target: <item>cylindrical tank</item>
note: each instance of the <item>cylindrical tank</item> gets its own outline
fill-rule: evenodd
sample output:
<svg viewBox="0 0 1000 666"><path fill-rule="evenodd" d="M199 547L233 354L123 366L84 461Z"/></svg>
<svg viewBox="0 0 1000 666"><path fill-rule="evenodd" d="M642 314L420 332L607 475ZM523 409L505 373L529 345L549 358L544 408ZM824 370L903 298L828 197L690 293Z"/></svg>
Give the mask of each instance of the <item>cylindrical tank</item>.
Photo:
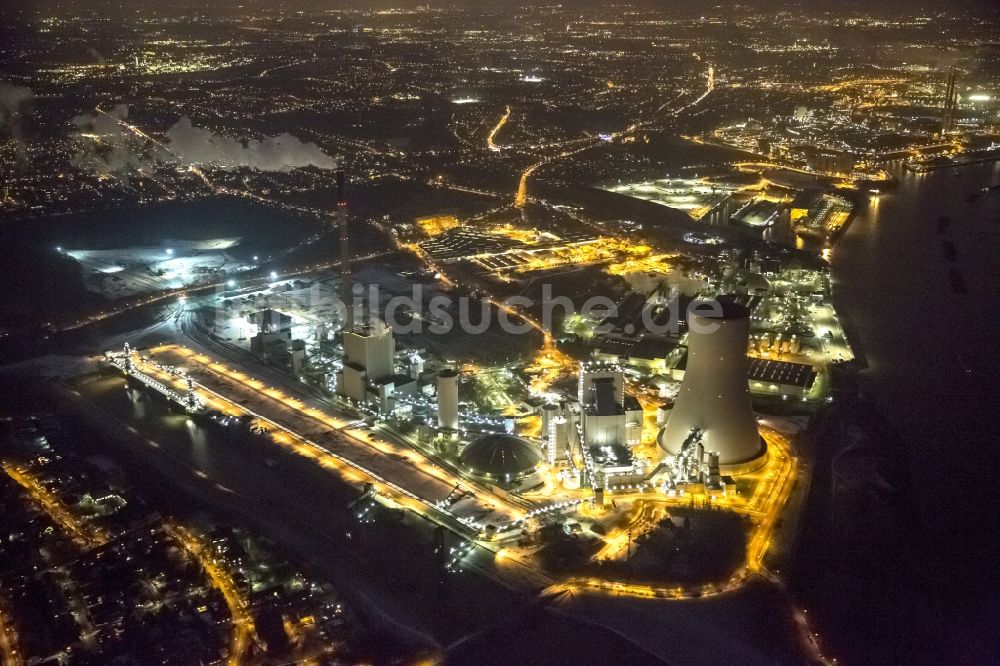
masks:
<svg viewBox="0 0 1000 666"><path fill-rule="evenodd" d="M581 486L581 480L579 471L575 470L566 470L561 473L562 483L563 487L568 490L578 490Z"/></svg>
<svg viewBox="0 0 1000 666"><path fill-rule="evenodd" d="M748 363L745 351L749 334L749 310L738 304L697 301L689 312L688 356L686 372L670 416L658 439L661 447L670 454L678 454L683 444L695 430L700 430L705 450L718 451L721 465L734 465L744 463L759 457L764 451L755 416L751 407L748 385Z"/></svg>
<svg viewBox="0 0 1000 666"><path fill-rule="evenodd" d="M548 461L550 465L554 465L556 460L566 457L566 452L568 441L568 422L566 418L561 416L556 416L551 421L549 427L544 433L546 439L547 455Z"/></svg>
<svg viewBox="0 0 1000 666"><path fill-rule="evenodd" d="M672 402L669 402L659 405L656 416L656 423L661 426L665 425L674 406Z"/></svg>
<svg viewBox="0 0 1000 666"><path fill-rule="evenodd" d="M559 415L560 409L558 405L550 403L544 404L541 409L541 422L542 426L541 431L544 435L549 432L549 428L553 418Z"/></svg>
<svg viewBox="0 0 1000 666"><path fill-rule="evenodd" d="M440 372L437 377L438 422L439 428L457 429L459 424L458 411L458 373L453 369L445 369Z"/></svg>
<svg viewBox="0 0 1000 666"><path fill-rule="evenodd" d="M306 361L306 349L305 342L300 339L292 340L291 350L292 368L292 375L296 377L300 377Z"/></svg>

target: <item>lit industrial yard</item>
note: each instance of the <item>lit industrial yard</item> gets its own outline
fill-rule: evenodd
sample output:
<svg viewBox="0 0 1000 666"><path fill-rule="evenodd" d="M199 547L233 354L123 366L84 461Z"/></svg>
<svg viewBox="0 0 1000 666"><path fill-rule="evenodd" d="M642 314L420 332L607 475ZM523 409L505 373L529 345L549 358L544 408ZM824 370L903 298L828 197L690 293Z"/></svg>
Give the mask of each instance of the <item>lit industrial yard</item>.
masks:
<svg viewBox="0 0 1000 666"><path fill-rule="evenodd" d="M996 382L993 320L968 316L995 286L1000 152L1000 36L994 10L959 4L656 6L626 4L350 6L140 3L121 16L108 8L16 1L0 27L7 66L0 76L0 266L5 285L0 327L0 666L59 663L263 666L347 663L681 663L686 664L985 663L996 654L990 516L995 503L988 399Z"/></svg>
<svg viewBox="0 0 1000 666"><path fill-rule="evenodd" d="M768 574L763 561L775 538L775 525L786 508L797 474L797 461L784 435L766 430L767 458L758 470L738 478L744 494L706 496L673 494L668 497L654 487L611 486L603 496L608 504L595 506L591 490L568 491L558 483L556 468L540 470L545 482L541 490L532 489L519 497L498 492L468 476L459 476L413 449L383 439L383 432L345 416L335 416L326 406L314 406L207 356L179 346L165 346L135 354L132 372L146 374L182 394L188 390L186 376L195 380L194 391L201 404L227 418L252 417L251 426L266 429L273 442L315 461L352 484L372 483L379 499L393 506L400 506L454 529L460 529L486 549L496 553L495 574L503 578L509 567L503 564L517 562L511 583L516 584L526 569L534 571L534 581L549 581L552 591L574 586L647 596L675 598L697 597L734 590L752 574ZM749 516L752 522L744 565L728 580L696 587L641 585L606 579L571 577L562 581L545 570L534 555L534 548L512 543L524 537L521 531L510 531L511 526L547 519L548 515L569 522L599 523L620 522L619 516L628 523L602 537L604 545L594 559L620 559L629 542L655 526L644 514L659 509L667 516L671 508L705 502ZM450 502L458 488L462 488L460 501ZM644 508L633 513L632 506Z"/></svg>

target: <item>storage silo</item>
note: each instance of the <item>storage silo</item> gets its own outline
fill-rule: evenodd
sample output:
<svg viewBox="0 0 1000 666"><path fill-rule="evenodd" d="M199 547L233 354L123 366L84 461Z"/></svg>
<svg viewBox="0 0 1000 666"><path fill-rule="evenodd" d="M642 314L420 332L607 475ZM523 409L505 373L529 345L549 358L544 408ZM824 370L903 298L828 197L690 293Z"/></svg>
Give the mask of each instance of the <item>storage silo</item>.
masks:
<svg viewBox="0 0 1000 666"><path fill-rule="evenodd" d="M458 400L458 373L453 369L445 369L438 374L437 380L438 422L439 428L457 429L459 425Z"/></svg>

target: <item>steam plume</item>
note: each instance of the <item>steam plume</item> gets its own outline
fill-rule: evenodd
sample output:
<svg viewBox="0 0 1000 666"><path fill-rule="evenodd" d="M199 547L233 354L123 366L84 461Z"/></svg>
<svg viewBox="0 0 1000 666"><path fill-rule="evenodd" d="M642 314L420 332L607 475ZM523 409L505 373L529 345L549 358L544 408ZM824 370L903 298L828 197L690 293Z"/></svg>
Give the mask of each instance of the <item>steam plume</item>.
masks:
<svg viewBox="0 0 1000 666"><path fill-rule="evenodd" d="M266 171L287 171L297 168L312 166L324 169L336 168L335 160L314 143L306 143L287 133L257 141L242 141L213 133L210 129L194 127L190 119L184 116L166 132L168 148L188 164L201 164L225 169L248 167Z"/></svg>

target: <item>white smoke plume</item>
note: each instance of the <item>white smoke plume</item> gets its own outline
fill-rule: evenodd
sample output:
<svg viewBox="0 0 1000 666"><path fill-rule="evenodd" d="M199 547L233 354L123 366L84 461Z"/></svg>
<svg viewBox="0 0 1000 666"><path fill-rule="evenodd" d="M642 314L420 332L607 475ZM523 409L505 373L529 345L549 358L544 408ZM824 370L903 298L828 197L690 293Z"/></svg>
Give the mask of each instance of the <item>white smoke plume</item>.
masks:
<svg viewBox="0 0 1000 666"><path fill-rule="evenodd" d="M22 138L21 120L26 106L34 97L33 92L27 87L0 83L0 131L6 130L15 144L15 148L21 161L25 161L25 150Z"/></svg>
<svg viewBox="0 0 1000 666"><path fill-rule="evenodd" d="M140 170L144 167L153 165L157 157L157 149L147 142L142 142L119 123L128 117L128 106L120 103L107 113L97 111L76 116L71 121L85 141L82 145L82 150L73 158L73 164L79 168L103 175Z"/></svg>
<svg viewBox="0 0 1000 666"><path fill-rule="evenodd" d="M287 171L297 168L312 166L324 169L336 168L336 161L313 142L306 143L287 133L257 141L243 141L215 134L210 129L194 127L190 119L184 115L166 133L168 149L186 163L203 165L226 169L248 167L264 171Z"/></svg>
<svg viewBox="0 0 1000 666"><path fill-rule="evenodd" d="M660 280L649 274L641 272L632 272L623 274L623 278L630 287L631 291L645 295L649 295L659 287Z"/></svg>
<svg viewBox="0 0 1000 666"><path fill-rule="evenodd" d="M80 138L85 139L81 152L73 159L74 166L103 175L141 170L148 167L155 167L157 163L207 166L216 168L231 169L246 167L260 170L285 172L298 168L312 166L324 169L336 168L336 161L314 143L306 143L287 133L257 141L242 141L229 137L215 134L210 129L194 127L189 117L182 117L167 130L163 144L143 140L123 126L129 112L127 104L119 104L106 114L99 111L76 116L71 120Z"/></svg>
<svg viewBox="0 0 1000 666"><path fill-rule="evenodd" d="M118 104L107 113L97 112L77 115L70 122L83 133L93 134L103 139L113 139L118 136L124 136L123 129L118 121L128 118L128 104Z"/></svg>

